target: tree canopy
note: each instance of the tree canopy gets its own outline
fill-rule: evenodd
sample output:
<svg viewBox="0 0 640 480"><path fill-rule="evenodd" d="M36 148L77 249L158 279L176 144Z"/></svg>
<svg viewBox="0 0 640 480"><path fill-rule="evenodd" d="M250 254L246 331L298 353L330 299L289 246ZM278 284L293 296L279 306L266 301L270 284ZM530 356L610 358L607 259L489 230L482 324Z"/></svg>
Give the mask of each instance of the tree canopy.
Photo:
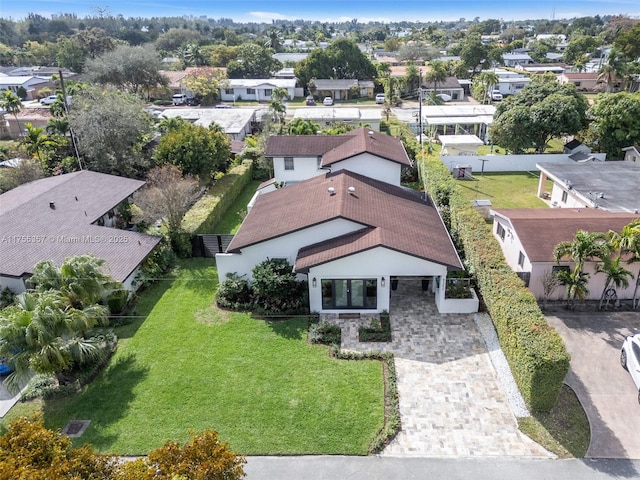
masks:
<svg viewBox="0 0 640 480"><path fill-rule="evenodd" d="M160 165L172 164L180 168L184 174L198 176L203 183L209 183L216 172L225 172L229 164L230 150L230 144L227 136L217 128L207 128L188 123L184 123L175 128L170 129L161 139L155 153L156 162Z"/></svg>
<svg viewBox="0 0 640 480"><path fill-rule="evenodd" d="M273 52L270 48L250 43L241 45L238 49L237 55L234 60L229 61L227 68L227 74L229 78L269 78L278 70L282 67L281 63L272 57Z"/></svg>
<svg viewBox="0 0 640 480"><path fill-rule="evenodd" d="M592 119L584 139L594 150L606 153L609 159L621 159L623 155L622 148L640 144L640 97L640 91L632 94L623 92L614 94L601 94L595 103L588 111Z"/></svg>
<svg viewBox="0 0 640 480"><path fill-rule="evenodd" d="M377 72L375 67L354 42L347 39L342 39L332 42L325 50L317 49L311 52L307 58L298 63L295 69L296 75L302 85L308 86L311 79L355 79L364 80L376 78Z"/></svg>
<svg viewBox="0 0 640 480"><path fill-rule="evenodd" d="M543 153L550 139L564 134L573 135L585 128L587 124L586 114L587 108L587 100L579 94L573 85L562 85L555 82L538 79L527 86L521 92L506 99L498 106L494 122L490 129L490 136L493 143L500 145L515 153L520 153L530 148L539 153Z"/></svg>

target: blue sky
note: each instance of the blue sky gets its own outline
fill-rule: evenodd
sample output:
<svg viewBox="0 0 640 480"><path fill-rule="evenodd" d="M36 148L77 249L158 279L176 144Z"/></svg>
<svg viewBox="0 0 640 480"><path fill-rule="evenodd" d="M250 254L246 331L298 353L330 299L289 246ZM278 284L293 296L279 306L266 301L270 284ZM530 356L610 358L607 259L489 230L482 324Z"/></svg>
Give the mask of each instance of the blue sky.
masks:
<svg viewBox="0 0 640 480"><path fill-rule="evenodd" d="M568 18L593 15L622 14L640 18L640 1L636 0L510 0L313 0L309 1L291 0L268 1L264 0L242 0L238 1L220 0L145 0L141 1L105 0L98 2L91 0L30 0L18 2L14 0L0 0L0 17L17 20L25 17L30 11L45 16L60 13L74 13L81 17L96 14L98 9L106 9L114 15L149 17L160 16L205 15L212 18L228 17L241 22L269 22L273 19L302 19L326 21L338 21L356 18L361 22L373 21L418 20L424 21L470 19L477 17L481 19L498 18L505 20Z"/></svg>

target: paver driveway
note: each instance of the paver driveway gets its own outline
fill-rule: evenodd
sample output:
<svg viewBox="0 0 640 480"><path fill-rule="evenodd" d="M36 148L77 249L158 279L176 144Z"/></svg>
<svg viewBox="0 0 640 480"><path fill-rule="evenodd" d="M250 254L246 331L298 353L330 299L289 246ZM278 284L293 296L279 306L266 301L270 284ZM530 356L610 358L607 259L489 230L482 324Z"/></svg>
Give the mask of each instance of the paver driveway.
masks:
<svg viewBox="0 0 640 480"><path fill-rule="evenodd" d="M507 456L552 457L551 454L518 430L516 420L500 387L483 340L471 315L439 314L433 300L433 295L421 292L420 282L401 281L398 290L392 293L390 310L393 340L390 344L366 344L357 342L357 324L352 320L340 320L344 335L342 348L355 351L378 350L394 352L398 379L402 430L382 454L389 456L423 456L436 457L459 456Z"/></svg>

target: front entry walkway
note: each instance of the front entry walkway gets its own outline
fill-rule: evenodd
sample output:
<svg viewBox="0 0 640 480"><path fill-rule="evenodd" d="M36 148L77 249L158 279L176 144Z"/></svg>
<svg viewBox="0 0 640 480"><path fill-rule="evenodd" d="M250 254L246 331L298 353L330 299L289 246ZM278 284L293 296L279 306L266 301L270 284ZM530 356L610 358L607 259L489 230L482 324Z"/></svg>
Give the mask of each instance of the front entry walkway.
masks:
<svg viewBox="0 0 640 480"><path fill-rule="evenodd" d="M394 353L397 372L402 430L388 447L381 454L385 456L468 457L497 456L554 457L518 430L516 420L501 389L482 337L477 328L472 315L450 314L439 314L435 305L432 292L422 292L419 280L401 280L397 290L392 292L390 314L393 340L390 344L358 343L358 321L347 319L334 320L342 326L342 349L358 351L390 351ZM359 324L368 324L369 320L362 319Z"/></svg>

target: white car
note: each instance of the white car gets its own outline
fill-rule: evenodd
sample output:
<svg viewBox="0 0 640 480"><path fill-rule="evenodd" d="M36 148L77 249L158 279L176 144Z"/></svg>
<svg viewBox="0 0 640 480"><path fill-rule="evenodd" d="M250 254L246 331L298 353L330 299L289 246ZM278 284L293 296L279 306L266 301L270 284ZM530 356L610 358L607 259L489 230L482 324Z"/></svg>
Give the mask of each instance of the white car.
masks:
<svg viewBox="0 0 640 480"><path fill-rule="evenodd" d="M332 106L333 104L333 99L330 97L325 97L323 101L323 105L328 106Z"/></svg>
<svg viewBox="0 0 640 480"><path fill-rule="evenodd" d="M503 96L501 92L498 90L493 90L491 94L491 100L495 101L499 101L503 100Z"/></svg>
<svg viewBox="0 0 640 480"><path fill-rule="evenodd" d="M40 100L40 104L43 105L51 105L57 101L58 99L58 95L50 95L41 99Z"/></svg>
<svg viewBox="0 0 640 480"><path fill-rule="evenodd" d="M384 104L385 102L385 95L384 93L380 93L376 95L375 99L375 103L378 104Z"/></svg>
<svg viewBox="0 0 640 480"><path fill-rule="evenodd" d="M450 95L442 93L443 94L437 94L436 97L440 98L442 101L447 102L451 101L452 99L452 97Z"/></svg>
<svg viewBox="0 0 640 480"><path fill-rule="evenodd" d="M626 369L630 374L638 390L638 400L640 404L640 333L626 337L621 349L620 360L622 367Z"/></svg>

